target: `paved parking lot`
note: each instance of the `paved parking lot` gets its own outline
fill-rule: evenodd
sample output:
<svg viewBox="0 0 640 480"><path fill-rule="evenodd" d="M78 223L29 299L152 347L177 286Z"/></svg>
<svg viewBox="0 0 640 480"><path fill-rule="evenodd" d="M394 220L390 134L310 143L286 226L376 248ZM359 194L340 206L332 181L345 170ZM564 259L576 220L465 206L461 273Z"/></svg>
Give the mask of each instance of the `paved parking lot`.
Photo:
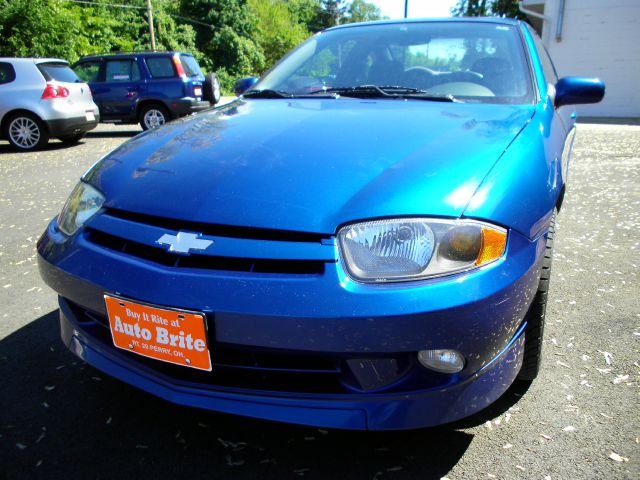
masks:
<svg viewBox="0 0 640 480"><path fill-rule="evenodd" d="M0 142L0 451L0 479L57 478L203 478L422 479L437 478L616 479L640 477L640 416L639 412L640 348L640 289L638 284L640 209L640 126L580 125L573 159L570 186L559 221L542 374L528 389L514 388L486 412L461 423L436 429L386 433L329 431L260 421L176 407L109 378L82 363L65 350L58 338L56 296L40 281L35 261L35 243L49 220L56 214L81 174L102 155L140 131L139 127L102 125L77 146L67 147L53 141L45 151L27 154L12 152L6 142Z"/></svg>

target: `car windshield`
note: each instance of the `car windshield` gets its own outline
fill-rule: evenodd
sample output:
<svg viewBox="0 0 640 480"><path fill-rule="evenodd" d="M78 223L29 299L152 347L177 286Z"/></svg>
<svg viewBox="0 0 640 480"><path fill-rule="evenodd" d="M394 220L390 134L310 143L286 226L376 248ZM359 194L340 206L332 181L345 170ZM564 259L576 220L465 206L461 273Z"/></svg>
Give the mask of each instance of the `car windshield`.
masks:
<svg viewBox="0 0 640 480"><path fill-rule="evenodd" d="M447 22L423 22L362 25L326 31L314 36L289 54L262 78L252 89L296 96L329 93L354 96L354 92L368 91L373 96L403 92L404 97L448 98L466 102L521 104L533 102L532 82L521 39L516 27L497 23Z"/></svg>

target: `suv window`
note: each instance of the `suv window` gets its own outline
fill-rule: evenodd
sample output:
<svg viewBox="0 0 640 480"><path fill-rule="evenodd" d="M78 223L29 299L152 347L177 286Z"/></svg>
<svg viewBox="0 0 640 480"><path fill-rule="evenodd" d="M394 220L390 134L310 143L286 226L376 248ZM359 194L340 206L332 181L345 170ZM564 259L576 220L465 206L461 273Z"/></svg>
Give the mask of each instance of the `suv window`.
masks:
<svg viewBox="0 0 640 480"><path fill-rule="evenodd" d="M176 76L172 60L168 57L151 57L145 59L146 64L152 77L155 78L170 78Z"/></svg>
<svg viewBox="0 0 640 480"><path fill-rule="evenodd" d="M15 72L12 65L10 63L0 62L0 84L4 84L12 82L15 78Z"/></svg>
<svg viewBox="0 0 640 480"><path fill-rule="evenodd" d="M99 77L100 69L100 61L89 61L78 64L73 68L78 77L85 82L97 82Z"/></svg>
<svg viewBox="0 0 640 480"><path fill-rule="evenodd" d="M37 67L47 81L55 80L59 82L74 83L79 81L78 77L70 67L65 63L60 63L48 62L46 63L41 63L37 64Z"/></svg>
<svg viewBox="0 0 640 480"><path fill-rule="evenodd" d="M140 81L140 73L138 65L135 61L126 59L128 60L108 60L106 63L106 82L123 82Z"/></svg>
<svg viewBox="0 0 640 480"><path fill-rule="evenodd" d="M203 75L199 67L197 62L193 56L187 55L180 55L180 61L187 76L190 77L194 77Z"/></svg>

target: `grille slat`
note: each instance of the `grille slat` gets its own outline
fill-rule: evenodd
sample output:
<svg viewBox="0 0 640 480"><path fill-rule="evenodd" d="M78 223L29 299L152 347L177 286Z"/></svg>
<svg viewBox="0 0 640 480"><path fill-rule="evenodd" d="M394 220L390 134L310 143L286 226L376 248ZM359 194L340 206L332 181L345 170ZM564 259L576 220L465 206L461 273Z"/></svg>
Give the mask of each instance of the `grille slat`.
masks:
<svg viewBox="0 0 640 480"><path fill-rule="evenodd" d="M280 260L222 257L194 254L188 256L173 254L159 247L154 247L129 240L87 227L85 239L90 242L104 248L168 267L256 273L266 273L309 275L320 275L324 273L325 262L318 260Z"/></svg>
<svg viewBox="0 0 640 480"><path fill-rule="evenodd" d="M313 243L320 243L324 240L330 239L332 235L325 235L313 233L238 226L221 225L173 219L109 208L104 212L109 216L174 231L186 230L199 232L203 235L273 241L279 241Z"/></svg>
<svg viewBox="0 0 640 480"><path fill-rule="evenodd" d="M274 391L299 392L343 393L344 389L340 383L341 367L340 359L313 355L291 354L278 354L270 352L258 352L232 346L214 344L211 349L212 355L212 372L199 371L143 357L117 349L118 354L129 356L149 368L161 374L177 380L217 386L242 388L261 389ZM114 349L107 318L99 314L87 310L73 303L69 304L83 330L109 348Z"/></svg>

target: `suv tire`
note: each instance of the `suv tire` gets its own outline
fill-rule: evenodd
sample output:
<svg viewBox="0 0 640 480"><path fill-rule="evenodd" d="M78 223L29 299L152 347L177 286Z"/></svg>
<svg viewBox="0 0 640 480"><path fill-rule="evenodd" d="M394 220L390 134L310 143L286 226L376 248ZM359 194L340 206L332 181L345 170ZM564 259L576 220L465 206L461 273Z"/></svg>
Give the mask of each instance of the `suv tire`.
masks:
<svg viewBox="0 0 640 480"><path fill-rule="evenodd" d="M518 375L518 380L532 381L537 377L540 367L542 359L542 349L548 293L550 279L557 210L555 210L551 219L547 237L545 253L543 258L541 275L537 291L533 301L525 317L527 324L525 331L525 340L523 360L522 366Z"/></svg>
<svg viewBox="0 0 640 480"><path fill-rule="evenodd" d="M4 128L4 136L15 149L26 151L34 150L42 147L47 144L49 137L48 132L43 122L35 115L28 112L22 112L11 115L6 121Z"/></svg>
<svg viewBox="0 0 640 480"><path fill-rule="evenodd" d="M149 104L142 108L139 115L139 122L143 130L147 130L159 127L169 121L170 117L167 109L163 106L159 104Z"/></svg>
<svg viewBox="0 0 640 480"><path fill-rule="evenodd" d="M220 83L218 78L215 73L210 73L205 76L205 81L203 87L203 96L205 100L209 101L213 105L217 104L220 100L221 95L220 90Z"/></svg>

